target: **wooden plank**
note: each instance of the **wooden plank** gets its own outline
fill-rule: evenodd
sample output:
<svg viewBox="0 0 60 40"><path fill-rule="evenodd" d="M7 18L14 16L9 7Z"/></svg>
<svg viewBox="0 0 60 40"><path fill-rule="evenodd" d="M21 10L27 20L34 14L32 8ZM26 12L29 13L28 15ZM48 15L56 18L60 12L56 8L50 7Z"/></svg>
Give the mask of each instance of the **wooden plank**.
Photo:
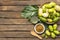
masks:
<svg viewBox="0 0 60 40"><path fill-rule="evenodd" d="M57 29L60 31L60 26L59 24Z"/></svg>
<svg viewBox="0 0 60 40"><path fill-rule="evenodd" d="M25 0L0 0L1 1L27 1ZM33 1L35 0L31 0L29 1ZM38 1L40 0L36 0L34 1ZM28 1L30 0L26 0ZM43 1L44 0L42 0L42 1ZM45 1L46 1L47 0L45 0Z"/></svg>
<svg viewBox="0 0 60 40"><path fill-rule="evenodd" d="M58 3L57 4L60 3L60 0L56 0ZM60 5L60 4L59 4L59 5Z"/></svg>
<svg viewBox="0 0 60 40"><path fill-rule="evenodd" d="M29 19L6 19L0 18L0 24L33 24L27 20ZM59 20L57 24L60 24L60 22Z"/></svg>
<svg viewBox="0 0 60 40"><path fill-rule="evenodd" d="M41 39L39 39L35 37L36 38L0 38L0 40L39 40ZM41 40L53 40L55 40L50 38L48 39L42 38L44 39Z"/></svg>
<svg viewBox="0 0 60 40"><path fill-rule="evenodd" d="M35 36L33 36L29 33L31 32L0 32L0 38L35 38ZM52 40L51 38L49 39L50 38L46 39L46 40L50 39L49 40L51 39ZM56 37L59 38L59 36ZM43 38L43 40L44 40L44 39Z"/></svg>
<svg viewBox="0 0 60 40"><path fill-rule="evenodd" d="M34 27L34 25L0 25L0 31L29 31L33 29ZM60 31L60 26L59 24L57 29Z"/></svg>
<svg viewBox="0 0 60 40"><path fill-rule="evenodd" d="M0 5L40 5L41 1L0 1Z"/></svg>
<svg viewBox="0 0 60 40"><path fill-rule="evenodd" d="M15 37L20 38L26 37L24 38L28 37L26 38L31 37L35 37L31 35L30 32L20 32L14 31L16 32L0 32L0 38L8 37L12 37L10 38L14 37L17 38Z"/></svg>
<svg viewBox="0 0 60 40"><path fill-rule="evenodd" d="M21 12L24 8L26 6L0 6L0 11L10 11L10 12L12 11L19 12L17 11Z"/></svg>
<svg viewBox="0 0 60 40"><path fill-rule="evenodd" d="M0 40L40 40L37 38L0 38Z"/></svg>
<svg viewBox="0 0 60 40"><path fill-rule="evenodd" d="M30 0L0 0L1 1L32 1Z"/></svg>
<svg viewBox="0 0 60 40"><path fill-rule="evenodd" d="M33 29L34 25L0 25L0 31L29 31Z"/></svg>
<svg viewBox="0 0 60 40"><path fill-rule="evenodd" d="M32 40L36 38L38 40L39 40L39 39L33 36L28 32L1 32L0 34L0 38L32 38L30 39ZM46 38L41 39L44 40L55 40L51 38L46 39ZM26 39L26 40L27 40L28 39Z"/></svg>
<svg viewBox="0 0 60 40"><path fill-rule="evenodd" d="M59 36L58 38L55 38L55 40L60 40Z"/></svg>
<svg viewBox="0 0 60 40"><path fill-rule="evenodd" d="M24 18L21 16L21 12L0 12L0 18L17 18L15 19L20 18Z"/></svg>
<svg viewBox="0 0 60 40"><path fill-rule="evenodd" d="M0 24L33 24L27 20L29 19L6 19L0 18ZM60 20L58 23L60 24Z"/></svg>
<svg viewBox="0 0 60 40"><path fill-rule="evenodd" d="M59 21L56 22L59 24L60 24L60 18Z"/></svg>
<svg viewBox="0 0 60 40"><path fill-rule="evenodd" d="M1 4L0 5L39 5L44 4L44 3L53 1L57 3L58 4L60 4L59 1L60 3L60 1L54 0L39 0L37 1L0 1Z"/></svg>
<svg viewBox="0 0 60 40"><path fill-rule="evenodd" d="M0 7L0 11L2 9L1 5Z"/></svg>
<svg viewBox="0 0 60 40"><path fill-rule="evenodd" d="M43 38L43 40L55 40L51 38L49 38L45 39L47 38Z"/></svg>
<svg viewBox="0 0 60 40"><path fill-rule="evenodd" d="M28 19L5 19L1 18L0 20L0 24L33 24L29 22Z"/></svg>

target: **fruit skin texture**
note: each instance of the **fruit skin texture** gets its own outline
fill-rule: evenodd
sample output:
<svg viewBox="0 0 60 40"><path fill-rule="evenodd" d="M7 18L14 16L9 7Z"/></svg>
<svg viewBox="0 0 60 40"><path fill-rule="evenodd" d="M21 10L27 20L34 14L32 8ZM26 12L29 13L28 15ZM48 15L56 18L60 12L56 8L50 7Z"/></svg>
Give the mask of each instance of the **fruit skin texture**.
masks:
<svg viewBox="0 0 60 40"><path fill-rule="evenodd" d="M54 30L54 33L58 35L60 34L60 32L58 30Z"/></svg>
<svg viewBox="0 0 60 40"><path fill-rule="evenodd" d="M56 16L59 17L60 15L57 11Z"/></svg>
<svg viewBox="0 0 60 40"><path fill-rule="evenodd" d="M50 36L50 34L49 30L46 30L46 35Z"/></svg>
<svg viewBox="0 0 60 40"><path fill-rule="evenodd" d="M47 18L41 17L39 17L41 21L42 20L44 22L48 21L45 19Z"/></svg>
<svg viewBox="0 0 60 40"><path fill-rule="evenodd" d="M55 6L56 11L60 11L60 6L58 5Z"/></svg>
<svg viewBox="0 0 60 40"><path fill-rule="evenodd" d="M53 6L52 7L56 5L56 3L55 2L51 2L49 5Z"/></svg>
<svg viewBox="0 0 60 40"><path fill-rule="evenodd" d="M45 37L45 34L42 34L42 37Z"/></svg>
<svg viewBox="0 0 60 40"><path fill-rule="evenodd" d="M48 17L49 14L47 13L43 13L43 17Z"/></svg>
<svg viewBox="0 0 60 40"><path fill-rule="evenodd" d="M57 37L56 36L52 31L51 36L53 38Z"/></svg>
<svg viewBox="0 0 60 40"><path fill-rule="evenodd" d="M42 8L44 14L45 12L46 14L46 8Z"/></svg>
<svg viewBox="0 0 60 40"><path fill-rule="evenodd" d="M45 36L46 40L48 37L46 34Z"/></svg>
<svg viewBox="0 0 60 40"><path fill-rule="evenodd" d="M57 24L54 24L53 27L54 30L58 29L57 28Z"/></svg>
<svg viewBox="0 0 60 40"><path fill-rule="evenodd" d="M52 19L48 19L46 20L50 23L52 23L53 20Z"/></svg>
<svg viewBox="0 0 60 40"><path fill-rule="evenodd" d="M52 25L49 25L49 30L52 31L53 31L53 29Z"/></svg>
<svg viewBox="0 0 60 40"><path fill-rule="evenodd" d="M59 17L55 17L53 21L55 22L59 20Z"/></svg>
<svg viewBox="0 0 60 40"><path fill-rule="evenodd" d="M38 12L38 16L42 16L43 12L42 14L42 8L39 8Z"/></svg>
<svg viewBox="0 0 60 40"><path fill-rule="evenodd" d="M52 6L48 4L44 4L45 8L49 8L48 9L52 8Z"/></svg>
<svg viewBox="0 0 60 40"><path fill-rule="evenodd" d="M55 10L56 9L52 8L48 10L49 13L53 13Z"/></svg>
<svg viewBox="0 0 60 40"><path fill-rule="evenodd" d="M44 7L46 6L42 6L43 13L46 13L46 9L48 9Z"/></svg>

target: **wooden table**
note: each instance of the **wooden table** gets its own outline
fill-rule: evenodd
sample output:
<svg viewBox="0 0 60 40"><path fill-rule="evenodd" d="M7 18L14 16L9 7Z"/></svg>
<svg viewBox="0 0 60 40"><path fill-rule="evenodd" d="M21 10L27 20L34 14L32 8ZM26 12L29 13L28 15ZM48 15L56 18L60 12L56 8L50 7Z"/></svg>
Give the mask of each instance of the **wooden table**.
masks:
<svg viewBox="0 0 60 40"><path fill-rule="evenodd" d="M33 24L29 22L28 19L25 19L21 17L21 12L24 8L26 5L41 5L45 3L46 2L54 1L55 2L58 4L60 4L60 1L58 0L0 0L0 40L39 40L39 39L35 37L30 34L30 31L33 29L34 25L31 25ZM47 39L43 38L43 40L60 40L60 37L58 35L57 38L54 39L50 38ZM60 30L60 21L57 22L57 23L59 27L58 26L58 30Z"/></svg>

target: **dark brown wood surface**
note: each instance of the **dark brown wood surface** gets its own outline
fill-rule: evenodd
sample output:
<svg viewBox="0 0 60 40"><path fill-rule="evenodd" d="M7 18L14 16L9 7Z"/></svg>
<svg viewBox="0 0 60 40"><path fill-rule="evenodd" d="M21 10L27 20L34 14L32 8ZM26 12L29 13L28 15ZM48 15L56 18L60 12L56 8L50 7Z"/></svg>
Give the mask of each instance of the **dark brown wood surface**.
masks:
<svg viewBox="0 0 60 40"><path fill-rule="evenodd" d="M30 31L33 29L34 25L31 25L33 24L29 22L28 19L25 19L21 17L21 12L24 8L26 5L41 5L47 2L49 2L53 1L60 5L60 0L0 0L0 40L39 40L39 39L35 37L30 34ZM41 40L60 40L60 36L58 36L54 39L50 38L46 39L44 38ZM60 21L57 22L58 26L58 30L60 31Z"/></svg>

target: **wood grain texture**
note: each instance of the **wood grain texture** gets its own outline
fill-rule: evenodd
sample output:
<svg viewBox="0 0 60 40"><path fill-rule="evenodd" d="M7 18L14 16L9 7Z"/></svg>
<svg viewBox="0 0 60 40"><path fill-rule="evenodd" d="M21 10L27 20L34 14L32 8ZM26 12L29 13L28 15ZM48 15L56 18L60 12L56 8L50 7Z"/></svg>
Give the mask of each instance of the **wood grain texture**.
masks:
<svg viewBox="0 0 60 40"><path fill-rule="evenodd" d="M39 1L33 2L35 1L2 1L0 2L1 4L0 5L12 5L16 6L17 4L17 6L22 5L40 5L41 2ZM40 3L39 4L39 2L40 2Z"/></svg>
<svg viewBox="0 0 60 40"><path fill-rule="evenodd" d="M0 12L0 18L14 18L12 19L16 18L14 19L24 18L21 16L21 12Z"/></svg>
<svg viewBox="0 0 60 40"><path fill-rule="evenodd" d="M33 24L29 22L28 19L5 19L1 18L0 20L0 24Z"/></svg>
<svg viewBox="0 0 60 40"><path fill-rule="evenodd" d="M53 1L57 3L58 4L60 4L59 1L60 3L60 1L52 0L38 0L36 1L0 1L1 4L0 5L41 5L47 2L49 2Z"/></svg>
<svg viewBox="0 0 60 40"><path fill-rule="evenodd" d="M29 31L33 29L34 27L34 25L0 25L0 31ZM59 24L57 29L60 31L60 26Z"/></svg>
<svg viewBox="0 0 60 40"><path fill-rule="evenodd" d="M27 20L29 19L23 19L25 18L21 17L21 12L24 8L26 5L43 5L44 3L53 1L60 5L60 0L0 0L0 40L39 40L39 39L31 35L30 32L34 27L34 25L32 25L32 23ZM58 37L54 39L50 38L46 39L44 38L41 40L60 40L60 36L56 36ZM57 28L60 32L60 21L56 22L58 23L58 28Z"/></svg>
<svg viewBox="0 0 60 40"><path fill-rule="evenodd" d="M0 0L1 1L33 1L31 0Z"/></svg>
<svg viewBox="0 0 60 40"><path fill-rule="evenodd" d="M55 40L60 40L59 36L58 38L55 38Z"/></svg>
<svg viewBox="0 0 60 40"><path fill-rule="evenodd" d="M34 27L34 25L0 25L0 31L29 31L33 29Z"/></svg>
<svg viewBox="0 0 60 40"><path fill-rule="evenodd" d="M0 21L0 25L3 24L33 24L29 21L27 20L29 19L5 19L1 18ZM60 24L60 21L58 21L57 24Z"/></svg>
<svg viewBox="0 0 60 40"><path fill-rule="evenodd" d="M29 37L27 38L31 37L35 37L31 35L30 32L20 32L14 31L16 32L0 32L0 37L4 37L2 38L7 37L13 37L11 38L15 37L19 37L21 38L26 37L24 38Z"/></svg>
<svg viewBox="0 0 60 40"><path fill-rule="evenodd" d="M37 38L0 38L0 40L40 40Z"/></svg>
<svg viewBox="0 0 60 40"><path fill-rule="evenodd" d="M0 5L16 5L14 6L19 5L41 5L47 2L51 2L52 1L57 2L55 3L60 4L60 1L54 0L42 0L32 1L34 0L30 1L8 1L10 0L6 1L8 0L3 1L1 0L0 3Z"/></svg>
<svg viewBox="0 0 60 40"><path fill-rule="evenodd" d="M0 38L0 40L41 40L39 39L35 37L36 38ZM46 38L42 39L43 40L55 40L50 38L51 39L44 39Z"/></svg>
<svg viewBox="0 0 60 40"><path fill-rule="evenodd" d="M57 24L59 24L60 26L60 18L58 22L57 20Z"/></svg>
<svg viewBox="0 0 60 40"><path fill-rule="evenodd" d="M8 11L6 12L10 11L11 13L11 11L16 12L21 12L24 8L26 6L0 6L0 11Z"/></svg>
<svg viewBox="0 0 60 40"><path fill-rule="evenodd" d="M35 36L33 36L29 33L31 32L20 32L14 31L16 32L0 32L0 38L35 38ZM55 37L58 38L60 37L60 36ZM48 38L49 40L53 39L51 38L52 39ZM42 39L44 40L44 38ZM40 34L40 36L41 36L41 35ZM47 40L47 39L46 39L46 40Z"/></svg>
<svg viewBox="0 0 60 40"><path fill-rule="evenodd" d="M59 24L57 29L60 31L60 24Z"/></svg>

